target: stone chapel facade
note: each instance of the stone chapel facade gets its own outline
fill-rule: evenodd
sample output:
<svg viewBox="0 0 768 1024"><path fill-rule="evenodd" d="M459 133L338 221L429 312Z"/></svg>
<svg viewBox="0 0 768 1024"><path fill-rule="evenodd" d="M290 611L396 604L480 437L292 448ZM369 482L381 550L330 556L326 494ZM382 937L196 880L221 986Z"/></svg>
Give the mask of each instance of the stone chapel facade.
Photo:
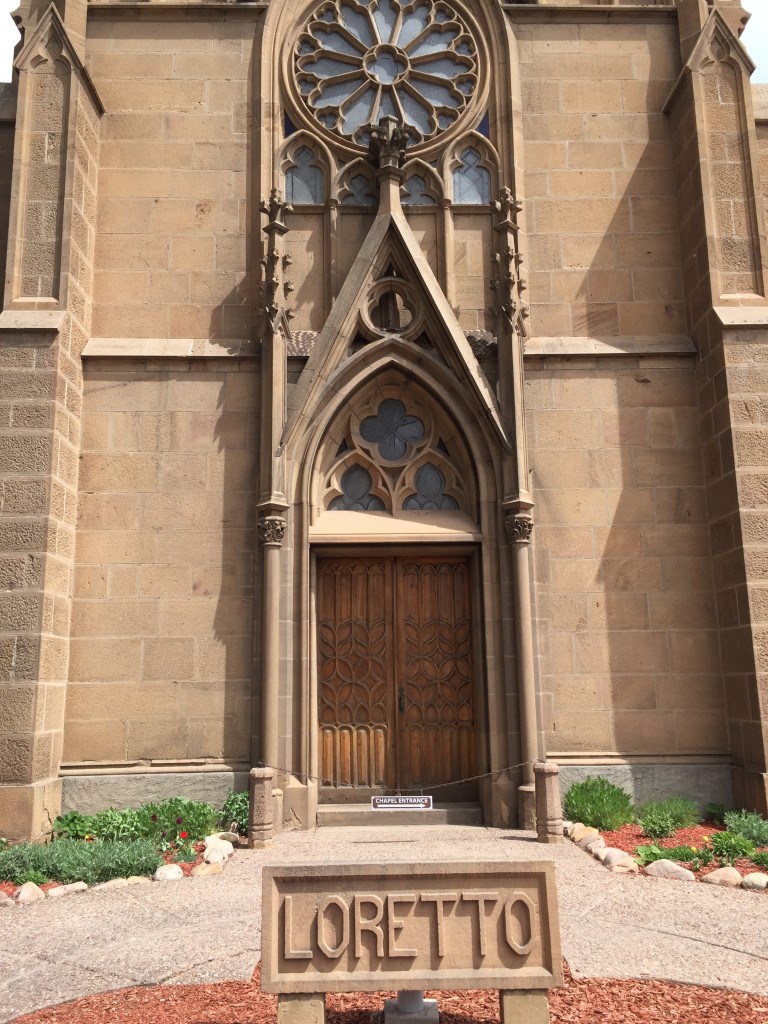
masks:
<svg viewBox="0 0 768 1024"><path fill-rule="evenodd" d="M566 781L595 771L628 785L639 798L680 792L768 812L768 328L766 222L768 195L768 94L750 86L751 63L738 38L748 17L737 0L262 0L53 0L23 0L13 84L0 88L0 260L5 268L0 340L0 833L14 839L44 835L61 807L85 810L179 793L218 801L258 763L276 766L278 822L306 828L340 805L363 805L373 793L428 792L440 803L480 807L486 823L506 827L531 820L534 761L555 759Z"/></svg>

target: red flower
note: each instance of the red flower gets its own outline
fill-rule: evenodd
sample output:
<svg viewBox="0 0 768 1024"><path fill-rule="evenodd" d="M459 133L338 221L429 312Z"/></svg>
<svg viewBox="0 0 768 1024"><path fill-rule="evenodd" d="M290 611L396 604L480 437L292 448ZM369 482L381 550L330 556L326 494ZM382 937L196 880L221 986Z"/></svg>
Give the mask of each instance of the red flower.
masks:
<svg viewBox="0 0 768 1024"><path fill-rule="evenodd" d="M188 838L188 832L184 831L183 831L179 833L180 839L184 839Z"/></svg>

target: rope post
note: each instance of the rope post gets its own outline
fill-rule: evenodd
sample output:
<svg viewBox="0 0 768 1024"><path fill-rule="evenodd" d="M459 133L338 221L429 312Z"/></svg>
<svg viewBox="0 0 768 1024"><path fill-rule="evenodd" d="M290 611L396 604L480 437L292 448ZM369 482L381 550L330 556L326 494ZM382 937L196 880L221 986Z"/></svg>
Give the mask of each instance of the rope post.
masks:
<svg viewBox="0 0 768 1024"><path fill-rule="evenodd" d="M249 849L261 849L271 846L273 833L273 769L269 767L257 768L251 768L249 775L249 812L248 845Z"/></svg>
<svg viewBox="0 0 768 1024"><path fill-rule="evenodd" d="M562 821L562 814L559 783L559 766L554 761L542 761L534 763L537 842L551 844L563 843Z"/></svg>

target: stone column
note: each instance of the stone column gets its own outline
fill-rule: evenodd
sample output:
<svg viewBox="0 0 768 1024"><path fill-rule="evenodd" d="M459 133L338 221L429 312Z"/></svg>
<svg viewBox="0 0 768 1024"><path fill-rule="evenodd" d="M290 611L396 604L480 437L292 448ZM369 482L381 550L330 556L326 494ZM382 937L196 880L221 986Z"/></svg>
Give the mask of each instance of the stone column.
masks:
<svg viewBox="0 0 768 1024"><path fill-rule="evenodd" d="M280 629L280 549L286 529L286 520L280 516L266 515L259 519L258 527L263 553L262 563L263 599L261 664L262 668L262 693L261 758L267 767L277 768L279 758L279 673L280 651L279 639Z"/></svg>
<svg viewBox="0 0 768 1024"><path fill-rule="evenodd" d="M505 520L505 527L512 551L515 610L515 624L521 751L522 759L525 763L522 768L522 781L518 793L518 813L520 827L533 829L535 819L535 791L533 763L539 755L533 632L532 620L530 565L530 539L533 528L533 521L528 513L508 513Z"/></svg>
<svg viewBox="0 0 768 1024"><path fill-rule="evenodd" d="M553 761L539 761L534 766L536 797L536 823L538 842L550 844L557 844L563 842L562 815L559 782L559 766Z"/></svg>
<svg viewBox="0 0 768 1024"><path fill-rule="evenodd" d="M252 768L249 775L249 808L248 847L252 849L262 849L271 845L273 830L273 790L272 786L274 773L272 768Z"/></svg>

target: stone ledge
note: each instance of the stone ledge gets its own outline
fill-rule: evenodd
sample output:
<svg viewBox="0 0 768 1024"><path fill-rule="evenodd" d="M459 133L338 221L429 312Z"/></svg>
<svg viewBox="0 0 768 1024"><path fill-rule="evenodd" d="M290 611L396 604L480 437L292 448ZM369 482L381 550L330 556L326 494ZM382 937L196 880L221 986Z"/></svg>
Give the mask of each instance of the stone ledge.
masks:
<svg viewBox="0 0 768 1024"><path fill-rule="evenodd" d="M0 313L0 344L30 345L53 344L67 317L67 310L20 310L8 309Z"/></svg>
<svg viewBox="0 0 768 1024"><path fill-rule="evenodd" d="M754 110L755 120L759 122L768 121L768 84L752 84L752 98Z"/></svg>
<svg viewBox="0 0 768 1024"><path fill-rule="evenodd" d="M628 356L635 357L641 355L695 355L695 346L688 336L660 336L579 337L532 337L527 340L524 347L524 356Z"/></svg>
<svg viewBox="0 0 768 1024"><path fill-rule="evenodd" d="M83 358L177 358L181 359L240 358L258 358L260 351L259 347L252 339L224 339L220 340L173 338L91 338L84 347L82 354Z"/></svg>
<svg viewBox="0 0 768 1024"><path fill-rule="evenodd" d="M768 305L747 305L743 306L717 306L714 311L723 327L730 328L761 328L768 329Z"/></svg>

